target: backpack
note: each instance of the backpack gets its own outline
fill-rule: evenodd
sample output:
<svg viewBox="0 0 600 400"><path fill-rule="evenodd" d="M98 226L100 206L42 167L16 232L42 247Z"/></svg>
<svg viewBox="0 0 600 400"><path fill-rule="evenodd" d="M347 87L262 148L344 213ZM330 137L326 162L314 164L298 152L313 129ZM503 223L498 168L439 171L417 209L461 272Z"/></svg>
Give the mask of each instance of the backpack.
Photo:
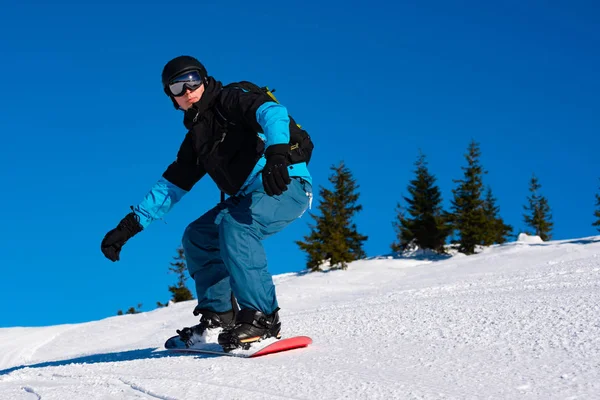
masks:
<svg viewBox="0 0 600 400"><path fill-rule="evenodd" d="M314 145L309 134L289 115L290 120L293 126L290 127L290 150L288 154L288 157L290 164L295 164L303 162L309 163ZM242 81L226 84L223 88L239 88L246 91L254 93L260 93L264 95L266 100L280 104L279 102L273 94L275 90L271 90L267 87L261 87L249 81ZM219 111L220 116L227 122L228 122L223 113Z"/></svg>

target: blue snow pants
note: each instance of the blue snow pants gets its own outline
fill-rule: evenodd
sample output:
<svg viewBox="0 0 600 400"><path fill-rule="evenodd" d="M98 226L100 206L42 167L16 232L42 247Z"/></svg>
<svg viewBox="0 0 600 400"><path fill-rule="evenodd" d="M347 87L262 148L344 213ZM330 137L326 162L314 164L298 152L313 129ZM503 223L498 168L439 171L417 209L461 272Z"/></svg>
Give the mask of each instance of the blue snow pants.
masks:
<svg viewBox="0 0 600 400"><path fill-rule="evenodd" d="M267 266L267 260L262 240L280 231L303 214L307 210L312 194L312 186L307 182L298 178L293 178L288 190L279 196L268 196L262 189L240 196L233 196L222 202L189 225L185 230L182 241L188 270L195 282L198 303L197 307L219 312L232 310L231 293L233 292L241 308L248 308L270 314L278 308L275 287Z"/></svg>

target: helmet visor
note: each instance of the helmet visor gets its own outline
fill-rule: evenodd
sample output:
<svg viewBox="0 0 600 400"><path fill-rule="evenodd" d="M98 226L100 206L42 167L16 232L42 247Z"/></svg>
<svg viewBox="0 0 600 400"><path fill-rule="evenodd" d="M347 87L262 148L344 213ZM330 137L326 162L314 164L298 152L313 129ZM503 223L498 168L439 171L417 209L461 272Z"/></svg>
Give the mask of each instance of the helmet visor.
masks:
<svg viewBox="0 0 600 400"><path fill-rule="evenodd" d="M182 96L186 91L187 88L193 91L199 88L203 84L203 80L199 72L200 71L190 71L178 76L170 81L168 87L171 95L177 97Z"/></svg>

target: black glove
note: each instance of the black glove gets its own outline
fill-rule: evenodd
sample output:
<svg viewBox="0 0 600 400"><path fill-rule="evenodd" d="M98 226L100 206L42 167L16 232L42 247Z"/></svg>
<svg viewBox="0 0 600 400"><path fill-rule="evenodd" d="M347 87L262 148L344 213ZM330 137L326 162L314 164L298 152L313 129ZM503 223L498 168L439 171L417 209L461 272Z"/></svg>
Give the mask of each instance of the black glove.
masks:
<svg viewBox="0 0 600 400"><path fill-rule="evenodd" d="M123 218L115 229L113 229L106 234L101 244L101 249L104 255L110 260L114 262L120 259L119 255L122 247L127 241L143 229L139 222L139 218L135 213L131 212L127 216Z"/></svg>
<svg viewBox="0 0 600 400"><path fill-rule="evenodd" d="M287 167L287 154L289 150L289 144L277 144L268 147L265 153L266 157L266 164L262 172L263 184L266 194L270 196L276 195L280 195L287 190L287 186L291 183Z"/></svg>

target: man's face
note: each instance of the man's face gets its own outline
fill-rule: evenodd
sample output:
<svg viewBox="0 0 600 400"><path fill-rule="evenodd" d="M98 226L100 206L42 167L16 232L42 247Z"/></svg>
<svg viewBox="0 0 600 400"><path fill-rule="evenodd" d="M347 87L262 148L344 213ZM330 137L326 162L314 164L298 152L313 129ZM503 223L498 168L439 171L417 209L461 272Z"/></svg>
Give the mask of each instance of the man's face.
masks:
<svg viewBox="0 0 600 400"><path fill-rule="evenodd" d="M199 87L193 91L187 88L185 92L180 96L174 96L177 103L182 109L187 111L193 104L200 100L203 94L205 89L203 84Z"/></svg>

